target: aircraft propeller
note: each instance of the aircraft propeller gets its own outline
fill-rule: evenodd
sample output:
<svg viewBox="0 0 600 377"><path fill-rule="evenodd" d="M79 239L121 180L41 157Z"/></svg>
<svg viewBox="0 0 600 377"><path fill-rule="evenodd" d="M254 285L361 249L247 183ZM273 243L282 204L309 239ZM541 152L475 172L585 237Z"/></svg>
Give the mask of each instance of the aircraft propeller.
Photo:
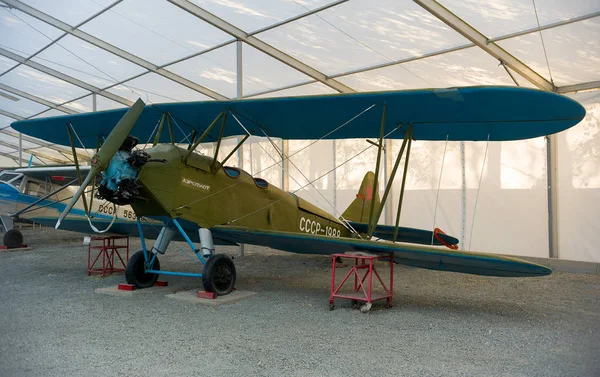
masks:
<svg viewBox="0 0 600 377"><path fill-rule="evenodd" d="M112 158L117 152L133 128L136 122L140 116L146 104L139 98L124 115L110 133L100 149L92 159L92 166L89 172L79 188L61 214L55 226L58 229L62 221L68 214L82 194L87 186L97 174L106 169Z"/></svg>

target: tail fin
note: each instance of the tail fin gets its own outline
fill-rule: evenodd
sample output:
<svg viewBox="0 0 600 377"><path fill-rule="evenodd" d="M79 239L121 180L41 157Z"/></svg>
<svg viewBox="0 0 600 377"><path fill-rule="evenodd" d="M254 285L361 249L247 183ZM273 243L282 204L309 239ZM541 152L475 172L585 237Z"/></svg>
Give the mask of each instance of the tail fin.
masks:
<svg viewBox="0 0 600 377"><path fill-rule="evenodd" d="M366 223L369 221L370 207L374 204L376 210L380 205L380 199L378 193L374 193L373 191L375 179L375 174L370 171L366 173L361 184L360 189L354 200L342 215L341 219L361 223Z"/></svg>

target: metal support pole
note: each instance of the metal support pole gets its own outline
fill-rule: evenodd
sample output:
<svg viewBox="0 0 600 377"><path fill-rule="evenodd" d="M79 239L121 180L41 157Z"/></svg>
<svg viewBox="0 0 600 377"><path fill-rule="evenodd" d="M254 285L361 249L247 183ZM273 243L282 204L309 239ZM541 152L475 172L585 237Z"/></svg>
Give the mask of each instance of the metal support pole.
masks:
<svg viewBox="0 0 600 377"><path fill-rule="evenodd" d="M241 40L236 40L236 72L237 94L237 98L239 99L243 97L243 45ZM238 158L238 166L241 170L243 167L243 156L242 145L249 136L248 134L242 141L238 140L240 144ZM244 244L239 244L238 256L244 256L245 248Z"/></svg>
<svg viewBox="0 0 600 377"><path fill-rule="evenodd" d="M243 61L242 59L243 55L243 50L242 52L243 45L241 40L236 40L236 61L237 75L236 79L237 83L237 98L243 98Z"/></svg>
<svg viewBox="0 0 600 377"><path fill-rule="evenodd" d="M549 248L549 258L559 258L558 231L558 218L557 213L558 209L557 174L557 139L556 135L546 136L547 156L548 204L548 226Z"/></svg>
<svg viewBox="0 0 600 377"><path fill-rule="evenodd" d="M22 148L22 133L19 132L19 167L22 167Z"/></svg>
<svg viewBox="0 0 600 377"><path fill-rule="evenodd" d="M337 211L337 195L336 193L337 189L337 185L336 152L336 141L335 138L332 142L332 155L333 167L332 176L333 184L332 182L333 192L333 199L332 203L333 207L333 213L334 217L338 218Z"/></svg>
<svg viewBox="0 0 600 377"><path fill-rule="evenodd" d="M92 109L94 112L97 111L97 97L96 93L93 93L92 96Z"/></svg>
<svg viewBox="0 0 600 377"><path fill-rule="evenodd" d="M462 178L461 189L461 232L460 245L464 245L465 236L466 232L466 217L467 195L466 172L465 144L463 140L460 143L460 148L461 158L460 156L461 164L461 174Z"/></svg>

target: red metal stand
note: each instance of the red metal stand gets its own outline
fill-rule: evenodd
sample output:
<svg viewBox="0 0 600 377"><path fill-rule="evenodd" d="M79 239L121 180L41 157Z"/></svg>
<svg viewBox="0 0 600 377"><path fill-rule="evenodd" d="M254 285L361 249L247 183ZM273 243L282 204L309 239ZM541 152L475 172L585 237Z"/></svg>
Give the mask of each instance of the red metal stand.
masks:
<svg viewBox="0 0 600 377"><path fill-rule="evenodd" d="M334 310L334 298L350 299L354 302L364 302L369 305L376 300L386 299L388 308L392 306L393 286L393 254L385 255L368 256L348 254L332 254L332 273L331 284L330 309ZM354 264L345 276L339 285L335 285L336 265L336 258L354 259ZM373 262L377 260L384 260L389 259L389 286L386 286L375 268ZM342 288L351 276L354 276L352 293L339 293ZM373 294L373 275L375 275L385 293ZM360 270L365 270L364 276L361 277ZM365 281L369 282L365 286Z"/></svg>
<svg viewBox="0 0 600 377"><path fill-rule="evenodd" d="M125 271L127 262L129 258L129 238L126 236L92 236L88 248L88 276L94 273L101 273L101 276L105 276L114 272L118 272ZM122 258L120 250L126 250L126 259ZM96 263L100 261L100 256L102 260L102 267L95 267ZM92 251L99 250L92 262ZM118 240L125 240L124 244L119 244L115 242ZM123 266L118 268L115 262L119 262Z"/></svg>

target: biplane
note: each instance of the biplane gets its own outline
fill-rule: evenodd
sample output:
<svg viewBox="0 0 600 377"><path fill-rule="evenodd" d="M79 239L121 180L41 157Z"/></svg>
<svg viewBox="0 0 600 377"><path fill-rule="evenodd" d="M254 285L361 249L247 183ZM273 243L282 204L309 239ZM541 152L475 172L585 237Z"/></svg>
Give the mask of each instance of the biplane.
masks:
<svg viewBox="0 0 600 377"><path fill-rule="evenodd" d="M140 99L131 108L14 122L11 126L24 134L73 148L94 145L98 147L86 177L79 176L80 187L55 224L57 228L89 185L96 195L117 205L130 205L136 213L142 248L129 259L126 272L127 282L141 288L153 286L159 274L201 277L205 289L222 295L232 292L236 277L234 262L227 256L215 253L215 244L256 244L296 253L330 254L356 251L392 255L396 263L422 268L482 275L512 277L542 276L552 273L547 267L510 257L458 250L457 239L439 232L401 227L399 223L405 186L403 178L395 225L380 225L378 221L404 155L403 174L406 178L412 142L434 140L505 141L531 138L560 132L578 123L585 115L585 109L575 101L554 93L515 87L467 87L456 88L278 98L145 105ZM290 192L283 191L263 179L254 177L240 169L228 166L227 162L250 135L287 139L312 139L377 138L373 143L378 151L374 172L367 173L355 199L339 219ZM158 259L176 234L181 235L204 266L199 274L162 270ZM381 200L378 180L382 150L386 138L403 140ZM146 246L141 217L159 221L164 225L152 248ZM223 139L232 136L243 137L230 154L221 161L216 158ZM216 143L213 157L195 153L199 145L207 142ZM153 141L148 149L135 149L139 140ZM197 248L189 236L190 232L198 234L201 246ZM188 143L182 147L177 140L186 134Z"/></svg>

